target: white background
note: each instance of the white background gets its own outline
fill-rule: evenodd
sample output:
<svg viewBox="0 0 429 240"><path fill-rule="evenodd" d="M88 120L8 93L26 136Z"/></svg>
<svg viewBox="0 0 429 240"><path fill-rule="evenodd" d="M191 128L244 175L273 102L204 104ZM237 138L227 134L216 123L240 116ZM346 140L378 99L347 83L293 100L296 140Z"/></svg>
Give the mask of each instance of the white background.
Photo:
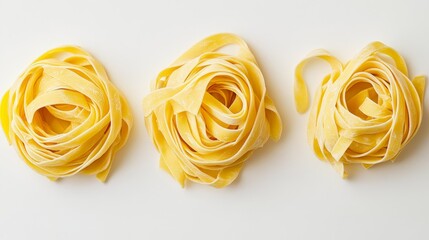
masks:
<svg viewBox="0 0 429 240"><path fill-rule="evenodd" d="M4 92L31 61L48 49L66 44L76 44L89 51L104 64L112 80L127 96L135 117L135 126L127 145L117 156L114 168L107 183L99 183L93 176L77 176L54 183L32 171L7 143L4 135L0 134L0 239L266 239L429 239L429 146L426 142L429 138L428 110L426 97L423 123L419 133L394 164L388 163L366 170L359 167L352 169L350 180L342 180L329 165L316 159L306 142L306 126L308 114L300 115L295 112L293 100L293 73L295 65L312 49L325 48L344 61L353 57L369 42L379 40L397 49L408 62L411 75L429 74L429 1L380 1L368 0L350 1L338 0L316 1L233 1L229 0L203 1L96 1L83 0L63 1L30 1L0 0L0 94ZM250 159L237 181L227 188L221 189L190 183L184 190L167 174L158 168L158 155L145 131L141 103L143 96L148 93L150 81L177 57L202 38L218 32L232 32L241 36L247 41L257 58L265 75L268 89L280 112L285 129L281 142L269 142ZM320 80L312 79L309 84L313 94ZM320 73L314 75L321 76L325 68L317 64Z"/></svg>

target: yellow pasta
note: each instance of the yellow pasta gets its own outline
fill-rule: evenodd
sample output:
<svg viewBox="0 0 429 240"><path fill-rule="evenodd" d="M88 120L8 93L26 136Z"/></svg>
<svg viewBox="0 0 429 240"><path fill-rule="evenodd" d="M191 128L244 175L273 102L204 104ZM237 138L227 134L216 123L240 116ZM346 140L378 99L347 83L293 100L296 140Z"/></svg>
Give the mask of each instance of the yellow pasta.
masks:
<svg viewBox="0 0 429 240"><path fill-rule="evenodd" d="M400 55L393 49L379 42L373 42L364 48L357 57L344 64L324 50L316 50L309 54L302 62L297 65L295 75L295 99L297 111L302 113L306 111L309 105L307 88L302 73L304 67L311 59L321 59L329 63L332 69L331 73L324 78L316 93L309 119L308 128L308 141L319 159L328 161L344 177L348 176L344 165L353 164L362 164L366 169L381 162L393 161L408 142L413 138L421 124L422 116L422 106L425 83L425 78L421 76L416 77L412 80L409 79L406 63Z"/></svg>
<svg viewBox="0 0 429 240"><path fill-rule="evenodd" d="M174 177L183 187L186 179L220 188L228 185L236 179L244 163L248 159L255 149L262 147L270 136L275 140L280 139L282 128L281 120L272 100L268 97L263 76L253 55L244 41L237 36L230 34L217 34L203 40L195 45L159 74L152 86L152 91L143 101L145 116L146 127L156 147L160 153L160 166ZM227 45L235 45L240 48L236 55L223 54L218 50Z"/></svg>
<svg viewBox="0 0 429 240"><path fill-rule="evenodd" d="M132 116L125 98L110 81L102 65L90 55L82 49L74 46L65 46L48 51L35 60L4 95L1 105L0 117L3 129L9 141L16 149L21 157L28 165L39 173L53 180L73 175L78 173L95 174L100 181L105 181L111 168L114 155L127 141L132 123Z"/></svg>

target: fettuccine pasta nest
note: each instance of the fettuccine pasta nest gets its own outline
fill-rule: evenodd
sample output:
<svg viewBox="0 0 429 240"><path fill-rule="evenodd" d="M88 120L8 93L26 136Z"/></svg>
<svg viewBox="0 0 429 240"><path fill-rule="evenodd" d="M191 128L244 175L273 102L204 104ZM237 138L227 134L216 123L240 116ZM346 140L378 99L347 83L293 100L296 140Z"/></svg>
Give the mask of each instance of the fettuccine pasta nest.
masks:
<svg viewBox="0 0 429 240"><path fill-rule="evenodd" d="M366 168L387 161L393 161L404 147L413 138L420 126L422 118L422 106L425 81L425 77L419 76L410 81L405 61L395 50L379 42L373 42L364 48L358 56L347 63L343 64L333 56L324 50L315 50L297 66L295 76L295 100L298 112L305 112L308 106L308 96L307 89L302 73L304 67L311 59L322 59L330 64L332 72L324 78L316 93L308 123L308 141L319 159L329 161L344 178L348 175L344 165L353 164L361 164Z"/></svg>
<svg viewBox="0 0 429 240"><path fill-rule="evenodd" d="M144 100L145 121L147 129L156 147L160 153L160 166L168 172L183 186L186 179L196 182L219 187L227 186L236 179L244 163L256 149L262 147L271 136L275 141L281 137L282 125L281 120L272 100L268 97L263 76L253 55L244 41L237 36L230 34L218 34L209 37L198 43L181 56L169 67L161 72L152 85L152 91ZM235 45L239 47L238 54L234 55L225 54L217 51L227 45Z"/></svg>
<svg viewBox="0 0 429 240"><path fill-rule="evenodd" d="M15 147L22 158L28 165L39 173L53 180L70 176L78 173L95 174L99 180L105 181L111 168L114 155L127 141L132 123L132 117L126 100L110 81L102 65L83 49L71 45L53 49L45 53L33 62L6 93L3 98L1 105L1 121L3 129L10 143Z"/></svg>

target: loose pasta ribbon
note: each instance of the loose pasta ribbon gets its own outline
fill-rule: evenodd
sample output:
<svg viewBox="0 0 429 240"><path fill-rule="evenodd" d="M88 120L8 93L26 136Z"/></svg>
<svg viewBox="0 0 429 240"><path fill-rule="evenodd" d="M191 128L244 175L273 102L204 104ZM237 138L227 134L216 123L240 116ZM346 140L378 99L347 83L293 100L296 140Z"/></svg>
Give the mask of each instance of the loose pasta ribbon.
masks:
<svg viewBox="0 0 429 240"><path fill-rule="evenodd" d="M65 46L50 50L39 57L32 63L5 94L1 103L1 124L10 144L14 146L22 158L28 165L39 173L53 180L70 176L78 173L95 174L100 181L105 181L111 168L114 155L127 141L132 123L132 116L126 100L110 81L102 65L83 49L73 46Z"/></svg>
<svg viewBox="0 0 429 240"><path fill-rule="evenodd" d="M295 72L295 100L297 111L302 113L306 111L309 105L307 88L303 76L303 68L310 60L321 59L330 64L332 71L323 80L316 93L309 118L308 129L308 141L319 159L328 161L344 177L348 176L344 165L353 164L362 164L366 169L381 162L393 161L404 147L413 138L421 124L422 116L422 106L425 83L425 77L419 76L410 81L405 60L393 49L380 42L373 42L365 47L357 57L344 64L325 50L317 50L312 52L301 62L297 66Z"/></svg>
<svg viewBox="0 0 429 240"><path fill-rule="evenodd" d="M152 92L145 97L143 103L145 114L146 127L157 149L160 153L160 166L174 177L183 187L186 179L196 182L210 185L221 188L228 185L236 179L244 163L248 159L255 149L262 147L271 136L275 141L280 138L282 127L281 120L273 102L267 94L263 76L253 55L243 40L236 35L228 34L218 34L209 37L196 44L175 61L171 66L160 72L152 86ZM228 45L235 45L239 47L238 53L234 56L217 51Z"/></svg>

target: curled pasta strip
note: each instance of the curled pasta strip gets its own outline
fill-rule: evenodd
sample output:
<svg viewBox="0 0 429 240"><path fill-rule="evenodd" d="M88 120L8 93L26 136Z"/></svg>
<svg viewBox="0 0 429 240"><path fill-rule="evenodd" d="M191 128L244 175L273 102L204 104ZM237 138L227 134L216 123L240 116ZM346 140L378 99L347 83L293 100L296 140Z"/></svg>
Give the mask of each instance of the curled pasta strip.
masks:
<svg viewBox="0 0 429 240"><path fill-rule="evenodd" d="M111 168L114 155L127 141L132 123L132 117L126 100L110 81L102 65L90 55L82 49L74 46L65 46L48 51L35 60L4 95L1 105L1 121L3 129L10 143L15 147L22 158L28 165L39 173L54 180L79 173L90 174L95 174L100 181L105 181Z"/></svg>
<svg viewBox="0 0 429 240"><path fill-rule="evenodd" d="M316 93L308 123L308 140L318 158L328 161L343 177L347 176L344 165L351 164L361 164L366 168L389 160L393 161L404 147L415 135L421 123L422 117L422 105L425 82L425 78L421 76L417 77L412 80L409 79L406 64L402 57L393 49L379 42L373 42L364 48L358 56L345 64L341 62L324 50L316 50L297 65L295 75L295 101L298 112L305 112L309 105L307 89L302 73L304 67L311 59L321 59L329 63L332 69L331 73L324 78Z"/></svg>
<svg viewBox="0 0 429 240"><path fill-rule="evenodd" d="M236 179L244 163L248 159L255 149L262 147L270 136L276 140L280 138L282 127L281 120L272 100L267 95L263 76L253 55L244 41L237 36L230 34L218 34L209 37L196 44L175 61L170 67L160 72L152 87L152 92L143 99L146 127L156 147L160 153L160 166L172 175L183 187L186 179L196 182L219 187L227 186ZM231 44L239 47L238 55L230 55L219 52L220 48Z"/></svg>

